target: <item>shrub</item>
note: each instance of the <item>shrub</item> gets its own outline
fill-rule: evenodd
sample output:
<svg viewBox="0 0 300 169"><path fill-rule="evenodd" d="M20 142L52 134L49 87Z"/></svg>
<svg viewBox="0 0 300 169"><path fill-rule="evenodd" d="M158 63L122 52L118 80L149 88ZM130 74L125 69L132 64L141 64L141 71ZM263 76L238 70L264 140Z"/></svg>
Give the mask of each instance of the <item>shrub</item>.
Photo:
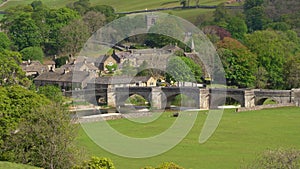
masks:
<svg viewBox="0 0 300 169"><path fill-rule="evenodd" d="M108 158L100 157L91 157L91 159L84 162L83 163L82 165L73 167L73 169L115 169L113 162Z"/></svg>
<svg viewBox="0 0 300 169"><path fill-rule="evenodd" d="M184 168L172 162L165 162L163 163L157 167L155 167L155 168L151 166L147 166L140 169L184 169Z"/></svg>
<svg viewBox="0 0 300 169"><path fill-rule="evenodd" d="M251 169L261 168L268 169L275 169L273 168L280 169L299 169L300 167L300 151L295 149L286 149L278 148L280 149L272 150L268 150L264 152L253 162L247 166L245 166L242 168Z"/></svg>

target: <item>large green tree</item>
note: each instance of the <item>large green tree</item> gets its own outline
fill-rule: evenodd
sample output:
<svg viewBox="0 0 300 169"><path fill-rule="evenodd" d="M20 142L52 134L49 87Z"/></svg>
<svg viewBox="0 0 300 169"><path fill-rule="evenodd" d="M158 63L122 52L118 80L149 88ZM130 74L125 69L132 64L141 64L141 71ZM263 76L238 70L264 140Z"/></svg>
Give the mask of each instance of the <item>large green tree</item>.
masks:
<svg viewBox="0 0 300 169"><path fill-rule="evenodd" d="M21 55L20 53L7 50L0 50L0 86L4 86L18 84L25 86L29 86L30 84L29 80L26 78L25 74L19 65L21 64Z"/></svg>
<svg viewBox="0 0 300 169"><path fill-rule="evenodd" d="M236 40L228 37L225 37L224 39L217 44L218 50L225 72L226 79L228 85L241 87L245 88L246 87L252 87L254 86L255 78L255 72L257 67L256 56L255 54L251 53L249 49Z"/></svg>
<svg viewBox="0 0 300 169"><path fill-rule="evenodd" d="M250 50L257 55L258 66L263 68L267 71L267 75L268 83L267 87L275 89L284 88L283 67L288 57L293 55L299 50L297 44L291 38L295 36L289 36L289 33L279 32L281 31L264 30L266 31L257 31L252 34L246 35L245 41Z"/></svg>
<svg viewBox="0 0 300 169"><path fill-rule="evenodd" d="M61 104L54 104L43 95L40 95L33 91L31 91L19 86L11 86L9 87L0 87L0 109L1 137L0 144L1 148L0 159L4 160L32 165L48 169L61 168L71 168L77 161L77 150L73 143L75 136L75 125L71 123L70 115L65 106Z"/></svg>
<svg viewBox="0 0 300 169"><path fill-rule="evenodd" d="M42 64L43 62L44 54L42 49L39 47L27 47L23 49L19 52L22 54L22 59L25 60L37 60L41 62Z"/></svg>
<svg viewBox="0 0 300 169"><path fill-rule="evenodd" d="M89 36L89 29L87 25L80 19L79 19L71 22L67 25L61 28L60 33L59 31L60 35L59 37L60 51L61 53L66 54L70 53L74 55L80 51L84 44L87 40Z"/></svg>
<svg viewBox="0 0 300 169"><path fill-rule="evenodd" d="M31 19L30 14L31 13L20 13L14 20L8 30L9 31L8 33L14 44L18 50L21 50L25 48L25 47L34 46L40 46L42 41L42 36L40 30L33 19Z"/></svg>

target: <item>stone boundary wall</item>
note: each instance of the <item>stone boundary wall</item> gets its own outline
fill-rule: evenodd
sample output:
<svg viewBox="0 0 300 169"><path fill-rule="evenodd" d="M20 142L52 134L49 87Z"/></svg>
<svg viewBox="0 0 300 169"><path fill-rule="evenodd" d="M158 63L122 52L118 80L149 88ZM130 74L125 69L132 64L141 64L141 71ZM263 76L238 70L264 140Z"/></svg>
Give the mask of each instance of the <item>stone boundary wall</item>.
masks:
<svg viewBox="0 0 300 169"><path fill-rule="evenodd" d="M287 103L283 104L276 104L262 105L251 107L246 108L246 107L237 108L236 111L237 112L249 111L260 110L268 108L272 108L287 107L296 106L295 103Z"/></svg>

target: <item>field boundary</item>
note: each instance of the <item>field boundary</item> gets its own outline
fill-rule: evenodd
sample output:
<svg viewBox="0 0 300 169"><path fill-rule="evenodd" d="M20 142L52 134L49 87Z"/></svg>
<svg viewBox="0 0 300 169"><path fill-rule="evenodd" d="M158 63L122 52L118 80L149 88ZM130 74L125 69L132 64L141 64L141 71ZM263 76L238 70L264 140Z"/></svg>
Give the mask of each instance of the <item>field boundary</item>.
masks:
<svg viewBox="0 0 300 169"><path fill-rule="evenodd" d="M178 6L178 7L162 8L151 9L139 10L134 11L120 12L115 12L118 14L133 14L140 13L155 12L169 10L176 10L180 9L184 10L195 9L215 9L218 7L215 5L210 5L212 6L204 5L201 5L197 6L192 6L184 7ZM241 6L225 6L226 9L243 9L243 7Z"/></svg>

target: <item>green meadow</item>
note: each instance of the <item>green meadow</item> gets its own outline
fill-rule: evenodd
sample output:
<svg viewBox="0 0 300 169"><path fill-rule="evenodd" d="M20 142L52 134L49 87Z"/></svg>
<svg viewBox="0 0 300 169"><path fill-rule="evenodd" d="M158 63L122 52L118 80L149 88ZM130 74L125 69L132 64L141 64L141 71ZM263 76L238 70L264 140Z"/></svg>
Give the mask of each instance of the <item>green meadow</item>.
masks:
<svg viewBox="0 0 300 169"><path fill-rule="evenodd" d="M90 0L91 4L94 5L109 5L114 7L117 12L122 12L139 10L150 9L170 7L180 6L179 2L175 0L153 0L149 1L141 0L121 0L123 1L117 0ZM176 10L162 11L164 12L172 14L181 17L190 21L194 23L197 18L198 15L204 13L212 13L213 9L178 9L180 10ZM75 1L69 0L42 0L43 3L48 6L52 8L57 8L64 7L65 5ZM29 4L34 0L10 0L6 4L1 7L0 6L0 10L4 10L10 7L25 4ZM226 0L200 0L199 4L202 5L217 5L223 2L226 2ZM189 5L196 5L195 1L191 1Z"/></svg>
<svg viewBox="0 0 300 169"><path fill-rule="evenodd" d="M170 161L177 163L185 168L202 169L210 169L223 168L225 169L238 168L254 160L257 155L267 149L284 148L296 148L300 149L300 107L285 107L287 108L268 109L257 111L253 111L236 113L233 109L225 110L221 121L216 131L210 139L205 144L198 144L199 135L207 115L207 111L199 111L196 122L187 136L174 148L167 152L155 157L140 159L134 159L121 157L110 153L100 148L84 133L82 128L77 139L78 146L86 149L86 153L90 156L94 155L97 156L108 157L112 159L116 167L120 169L138 169L146 165L156 166L163 162ZM121 133L134 137L147 137L156 135L167 129L174 122L175 118L171 117L171 112L166 112L158 119L153 122L145 124L137 123L132 122L126 119L114 120L108 122L112 127Z"/></svg>

